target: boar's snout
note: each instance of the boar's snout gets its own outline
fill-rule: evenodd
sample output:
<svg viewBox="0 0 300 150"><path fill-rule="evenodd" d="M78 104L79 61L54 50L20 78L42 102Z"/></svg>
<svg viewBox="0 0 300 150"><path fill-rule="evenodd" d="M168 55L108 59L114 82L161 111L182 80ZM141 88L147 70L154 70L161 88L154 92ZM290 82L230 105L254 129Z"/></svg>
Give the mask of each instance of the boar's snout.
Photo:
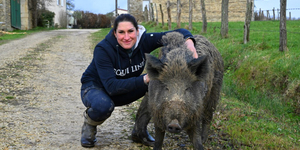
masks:
<svg viewBox="0 0 300 150"><path fill-rule="evenodd" d="M182 130L181 126L179 124L177 119L175 119L171 121L172 122L168 124L167 128L170 133L180 133Z"/></svg>

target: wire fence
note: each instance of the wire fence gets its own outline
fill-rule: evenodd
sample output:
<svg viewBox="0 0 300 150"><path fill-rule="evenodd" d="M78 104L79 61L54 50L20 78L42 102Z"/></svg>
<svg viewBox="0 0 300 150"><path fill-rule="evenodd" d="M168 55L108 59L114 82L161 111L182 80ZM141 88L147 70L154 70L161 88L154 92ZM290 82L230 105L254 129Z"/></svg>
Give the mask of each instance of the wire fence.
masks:
<svg viewBox="0 0 300 150"><path fill-rule="evenodd" d="M279 20L280 18L280 9L276 9L274 8L270 10L260 10L262 9L256 10L254 12L254 20ZM299 15L295 17L293 17L293 15L291 11L299 11L300 9L300 8L287 8L286 11L290 11L290 12L286 14L288 15L287 18L289 20L293 20L300 19L300 16ZM298 12L297 14L299 14ZM299 18L296 18L297 17Z"/></svg>

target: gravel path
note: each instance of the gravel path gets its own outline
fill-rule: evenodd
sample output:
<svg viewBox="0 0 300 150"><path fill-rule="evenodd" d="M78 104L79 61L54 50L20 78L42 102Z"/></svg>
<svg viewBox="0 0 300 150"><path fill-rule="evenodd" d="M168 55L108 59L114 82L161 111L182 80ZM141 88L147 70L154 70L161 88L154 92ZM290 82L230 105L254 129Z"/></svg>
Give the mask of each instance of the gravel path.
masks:
<svg viewBox="0 0 300 150"><path fill-rule="evenodd" d="M89 35L98 30L87 30L65 29L37 33L18 40L15 40L0 46L0 150L17 150L21 149L36 150L79 150L86 149L80 146L81 127L83 123L83 112L85 108L80 99L80 79L82 74L92 59L92 53L94 46L91 42ZM148 150L152 148L132 142L130 138L132 128L134 124L132 117L136 112L139 102L135 102L129 105L120 107L116 107L110 118L97 128L97 142L95 147L89 149L114 150ZM164 149L177 150L184 150L192 148L189 138L185 133L179 134L171 134L167 133L164 140ZM209 142L205 144L207 149L223 149L219 147L231 147L226 134L221 136L215 131L210 137ZM150 123L148 127L149 132L153 135L154 130L153 123ZM213 148L209 145L215 145Z"/></svg>
<svg viewBox="0 0 300 150"><path fill-rule="evenodd" d="M88 38L91 33L98 30L74 30L66 29L36 33L25 38L12 41L6 44L0 46L0 149L67 149L83 149L80 144L81 128L83 121L82 115L85 108L80 99L80 79L81 75L91 61L93 46ZM97 140L96 147L91 149L145 149L142 145L134 143L129 138L133 123L129 115L134 114L132 107L137 104L134 103L130 105L116 108L111 117L105 123L98 127Z"/></svg>

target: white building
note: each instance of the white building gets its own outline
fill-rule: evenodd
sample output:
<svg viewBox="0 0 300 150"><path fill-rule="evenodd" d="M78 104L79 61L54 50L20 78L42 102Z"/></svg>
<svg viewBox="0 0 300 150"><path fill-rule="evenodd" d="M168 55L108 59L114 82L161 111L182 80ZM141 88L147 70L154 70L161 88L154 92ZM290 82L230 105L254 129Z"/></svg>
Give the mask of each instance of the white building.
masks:
<svg viewBox="0 0 300 150"><path fill-rule="evenodd" d="M60 27L67 27L68 22L67 21L67 15L66 4L66 0L53 0L51 1L46 1L46 6L45 4L46 9L55 13L54 21L54 25Z"/></svg>
<svg viewBox="0 0 300 150"><path fill-rule="evenodd" d="M127 14L128 12L128 10L122 9L121 8L117 8L117 11L118 15L123 14ZM117 16L115 14L115 10L111 12L115 15L113 16Z"/></svg>

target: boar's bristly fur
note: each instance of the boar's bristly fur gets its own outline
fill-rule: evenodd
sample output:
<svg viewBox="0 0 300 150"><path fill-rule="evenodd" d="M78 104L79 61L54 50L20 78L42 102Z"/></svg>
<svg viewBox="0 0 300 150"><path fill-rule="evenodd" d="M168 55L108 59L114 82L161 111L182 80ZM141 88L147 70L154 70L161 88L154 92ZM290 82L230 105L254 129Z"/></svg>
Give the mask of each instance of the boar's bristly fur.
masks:
<svg viewBox="0 0 300 150"><path fill-rule="evenodd" d="M162 149L163 140L165 132L178 133L183 130L187 131L195 149L203 149L202 143L206 141L210 124L212 120L213 114L220 98L220 94L223 80L223 73L224 69L222 57L216 48L205 37L198 35L194 36L196 43L195 47L199 56L197 59L193 58L193 53L186 47L183 35L177 32L172 32L165 35L162 41L164 45L161 50L160 58L156 58L150 54L146 55L147 61L146 66L147 72L150 78L149 89L145 99L149 113L150 111L155 127L155 144L154 149Z"/></svg>

